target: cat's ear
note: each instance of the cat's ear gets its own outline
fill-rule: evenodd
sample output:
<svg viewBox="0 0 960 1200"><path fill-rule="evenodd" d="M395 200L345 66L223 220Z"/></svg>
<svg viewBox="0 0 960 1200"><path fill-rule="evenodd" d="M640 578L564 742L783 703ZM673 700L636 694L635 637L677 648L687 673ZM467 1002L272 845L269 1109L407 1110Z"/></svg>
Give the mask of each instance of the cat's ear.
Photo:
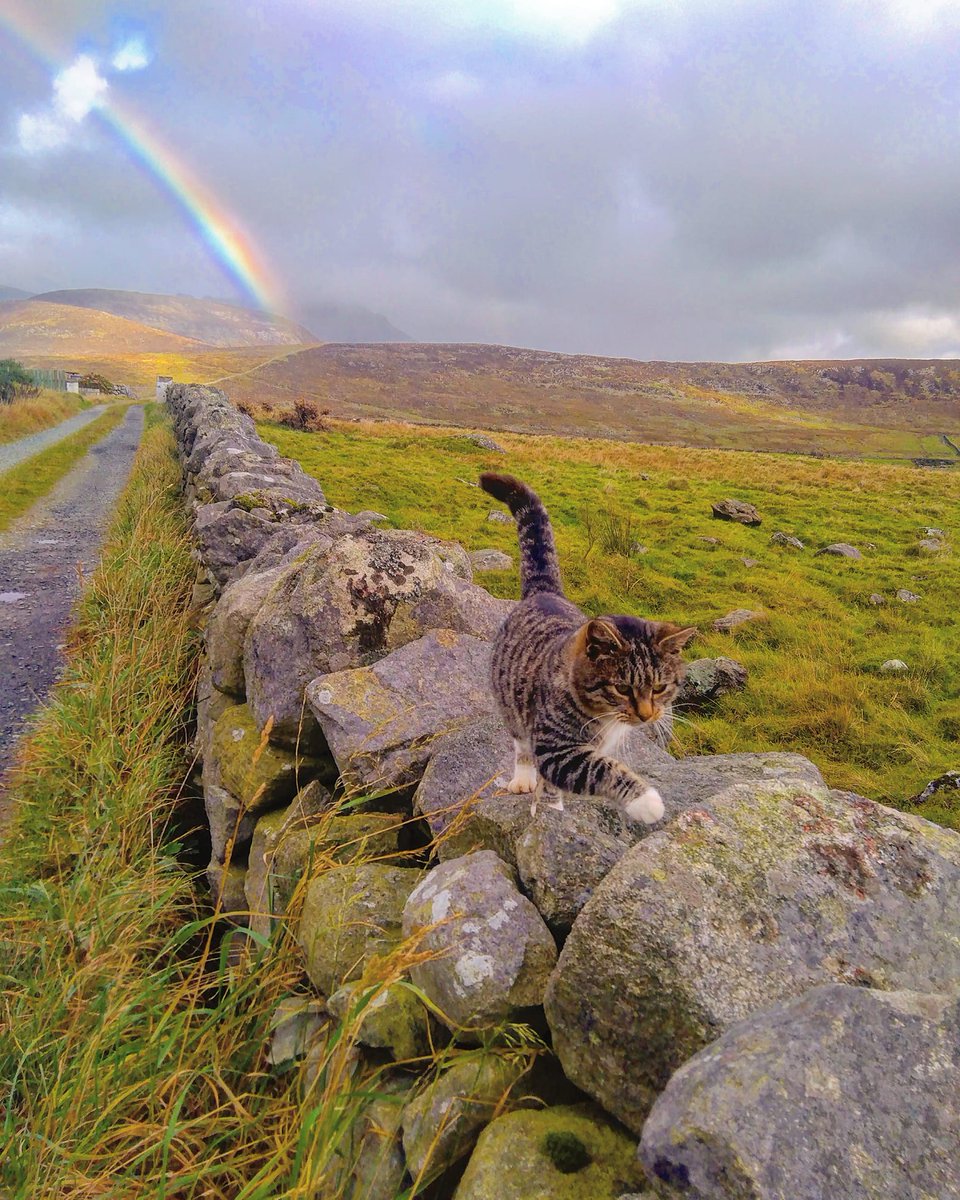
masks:
<svg viewBox="0 0 960 1200"><path fill-rule="evenodd" d="M658 625L654 639L655 646L659 652L677 654L697 635L698 631L696 627L680 627L669 622L663 622Z"/></svg>
<svg viewBox="0 0 960 1200"><path fill-rule="evenodd" d="M604 619L593 619L588 622L584 629L584 648L588 657L592 660L621 653L626 647L621 635L614 625Z"/></svg>

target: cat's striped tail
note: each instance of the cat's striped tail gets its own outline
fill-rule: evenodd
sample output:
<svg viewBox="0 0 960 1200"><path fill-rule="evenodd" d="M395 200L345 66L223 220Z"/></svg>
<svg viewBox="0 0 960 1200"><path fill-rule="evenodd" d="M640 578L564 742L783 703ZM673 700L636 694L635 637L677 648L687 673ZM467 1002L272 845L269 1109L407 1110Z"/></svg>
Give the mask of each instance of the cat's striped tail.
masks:
<svg viewBox="0 0 960 1200"><path fill-rule="evenodd" d="M513 476L484 472L480 477L480 486L493 497L507 505L516 520L521 554L521 594L523 598L540 593L562 593L557 554L550 520L545 508L537 495L526 485Z"/></svg>

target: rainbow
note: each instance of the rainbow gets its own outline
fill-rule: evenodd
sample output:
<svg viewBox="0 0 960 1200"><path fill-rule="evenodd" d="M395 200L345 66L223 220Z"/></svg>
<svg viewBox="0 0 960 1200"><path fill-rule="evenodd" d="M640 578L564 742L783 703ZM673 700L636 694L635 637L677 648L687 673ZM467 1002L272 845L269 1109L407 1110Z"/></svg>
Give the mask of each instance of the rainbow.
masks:
<svg viewBox="0 0 960 1200"><path fill-rule="evenodd" d="M105 101L94 112L126 147L132 157L176 205L210 251L212 256L247 301L269 313L283 313L287 308L285 297L276 277L239 222L182 158L124 104L108 93ZM55 72L62 67L65 56L52 49L50 40L36 25L35 18L15 0L0 0L0 30L6 30L31 52L45 68Z"/></svg>

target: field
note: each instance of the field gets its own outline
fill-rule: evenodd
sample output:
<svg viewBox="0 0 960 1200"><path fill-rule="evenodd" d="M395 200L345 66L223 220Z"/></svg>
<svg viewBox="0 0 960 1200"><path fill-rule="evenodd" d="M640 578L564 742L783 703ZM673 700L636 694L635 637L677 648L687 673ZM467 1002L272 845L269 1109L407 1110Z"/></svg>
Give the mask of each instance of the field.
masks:
<svg viewBox="0 0 960 1200"><path fill-rule="evenodd" d="M230 396L267 414L303 397L340 418L384 418L421 423L692 446L898 459L932 456L958 462L958 451L942 439L960 431L960 371L953 363L898 360L732 364L646 362L540 352L509 347L446 344L342 345L331 344L284 355L230 382Z"/></svg>
<svg viewBox="0 0 960 1200"><path fill-rule="evenodd" d="M938 773L957 766L960 734L960 561L950 547L932 559L921 555L917 544L927 526L940 527L953 543L960 534L960 475L900 466L530 436L495 435L509 453L495 454L471 444L459 432L394 424L337 422L327 433L299 433L265 422L260 432L322 482L330 502L355 511L366 507L384 513L394 525L458 539L470 550L493 546L517 557L513 528L486 520L495 503L472 485L481 469L511 470L538 488L553 515L567 590L588 613L629 612L695 624L703 631L687 657L726 655L742 660L751 672L748 689L678 727L678 746L686 753L789 750L807 754L831 783L901 807ZM764 518L761 528L749 528L712 519L711 501L730 496L755 503ZM738 607L764 614L732 634L710 632L711 621ZM517 570L477 576L497 596L518 596ZM863 561L813 555L816 548L840 540L862 548ZM807 545L803 551L780 548L769 541L776 529L796 535ZM930 807L923 814L960 828L960 810ZM909 665L905 674L885 674L880 665L897 657ZM916 604L896 601L898 588L920 595ZM870 604L871 593L883 594L886 604Z"/></svg>

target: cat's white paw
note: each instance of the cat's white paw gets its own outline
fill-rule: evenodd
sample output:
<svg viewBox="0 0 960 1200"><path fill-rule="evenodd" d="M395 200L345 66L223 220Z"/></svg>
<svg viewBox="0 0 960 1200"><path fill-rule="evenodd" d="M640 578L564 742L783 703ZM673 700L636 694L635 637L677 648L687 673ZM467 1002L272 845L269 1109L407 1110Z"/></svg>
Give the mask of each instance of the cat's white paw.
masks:
<svg viewBox="0 0 960 1200"><path fill-rule="evenodd" d="M660 820L664 814L664 804L660 794L654 787L648 787L642 794L626 803L625 810L627 816L634 820L642 821L647 824L651 824Z"/></svg>
<svg viewBox="0 0 960 1200"><path fill-rule="evenodd" d="M536 788L537 777L535 768L516 767L513 778L506 785L506 791L516 794L525 794L534 792Z"/></svg>

